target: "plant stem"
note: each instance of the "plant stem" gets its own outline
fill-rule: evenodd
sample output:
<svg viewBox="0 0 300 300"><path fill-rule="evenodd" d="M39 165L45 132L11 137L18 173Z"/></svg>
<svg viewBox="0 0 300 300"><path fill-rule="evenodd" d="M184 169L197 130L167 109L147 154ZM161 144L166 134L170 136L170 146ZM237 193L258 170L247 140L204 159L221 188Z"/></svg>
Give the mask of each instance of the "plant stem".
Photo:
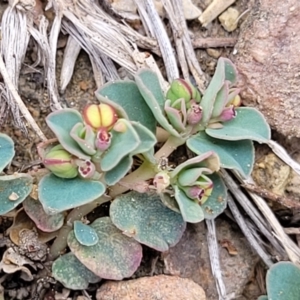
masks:
<svg viewBox="0 0 300 300"><path fill-rule="evenodd" d="M181 138L175 137L171 135L167 140L163 146L156 152L155 157L157 160L161 158L162 157L169 157L171 153L179 147L179 146L184 144L186 140L185 138Z"/></svg>
<svg viewBox="0 0 300 300"><path fill-rule="evenodd" d="M156 165L153 165L147 161L146 161L142 163L140 167L125 177L118 183L112 187L111 186L109 194L112 199L113 199L118 195L119 195L129 190L129 189L133 189L140 182L142 182L150 179L154 177L156 173L155 166Z"/></svg>
<svg viewBox="0 0 300 300"><path fill-rule="evenodd" d="M48 260L53 260L55 259L64 252L67 246L67 239L68 235L72 229L74 221L79 220L91 212L97 207L102 204L111 200L111 198L107 196L102 196L92 202L82 206L73 209L67 216L65 225L61 228L56 239L55 240L50 249Z"/></svg>

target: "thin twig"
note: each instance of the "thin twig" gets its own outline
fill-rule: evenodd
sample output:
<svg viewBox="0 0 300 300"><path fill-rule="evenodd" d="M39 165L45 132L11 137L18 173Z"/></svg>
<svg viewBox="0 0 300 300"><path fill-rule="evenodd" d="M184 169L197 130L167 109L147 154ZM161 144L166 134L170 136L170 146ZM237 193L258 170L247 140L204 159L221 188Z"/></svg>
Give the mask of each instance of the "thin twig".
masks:
<svg viewBox="0 0 300 300"><path fill-rule="evenodd" d="M209 252L211 268L212 268L212 273L215 279L216 283L217 290L219 295L219 300L226 300L227 298L225 285L223 280L222 273L220 265L219 251L217 239L216 234L215 224L214 220L206 220L207 230L207 239Z"/></svg>
<svg viewBox="0 0 300 300"><path fill-rule="evenodd" d="M279 203L284 206L290 208L300 208L300 202L291 198L280 195L277 194L265 188L256 185L254 184L246 183L241 185L246 188L248 190L257 194L262 197L275 202Z"/></svg>
<svg viewBox="0 0 300 300"><path fill-rule="evenodd" d="M31 126L38 136L42 141L46 141L47 139L37 124L28 110L26 106L20 97L8 74L1 53L0 58L0 72L7 87L10 91L20 110L23 115L27 121Z"/></svg>
<svg viewBox="0 0 300 300"><path fill-rule="evenodd" d="M213 48L230 47L234 47L237 42L237 38L227 37L223 37L219 38L194 38L192 41L193 46L195 49L200 48Z"/></svg>
<svg viewBox="0 0 300 300"><path fill-rule="evenodd" d="M252 247L254 248L257 253L262 259L267 266L269 267L273 265L273 263L269 256L260 245L253 236L242 216L237 207L231 195L229 194L227 200L228 198L228 205L231 211L242 231Z"/></svg>

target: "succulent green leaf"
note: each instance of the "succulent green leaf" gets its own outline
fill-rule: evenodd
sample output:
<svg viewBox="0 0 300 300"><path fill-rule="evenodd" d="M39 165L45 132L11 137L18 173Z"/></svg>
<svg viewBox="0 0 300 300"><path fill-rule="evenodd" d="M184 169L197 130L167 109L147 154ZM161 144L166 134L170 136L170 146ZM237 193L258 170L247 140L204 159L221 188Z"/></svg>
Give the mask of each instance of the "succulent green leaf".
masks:
<svg viewBox="0 0 300 300"><path fill-rule="evenodd" d="M163 204L168 208L178 213L180 213L180 211L179 207L175 198L168 193L161 193L159 195Z"/></svg>
<svg viewBox="0 0 300 300"><path fill-rule="evenodd" d="M113 105L118 113L119 110L120 112L120 108L125 111L127 116L128 116L129 120L139 122L155 134L156 126L156 121L151 111L146 103L137 86L135 82L127 80L122 81L116 81L108 83L103 86L96 92L96 96L101 102ZM121 115L125 115L122 112Z"/></svg>
<svg viewBox="0 0 300 300"><path fill-rule="evenodd" d="M222 112L225 106L228 101L229 89L229 82L227 81L225 81L222 87L217 94L216 97L211 117L212 118L218 117Z"/></svg>
<svg viewBox="0 0 300 300"><path fill-rule="evenodd" d="M205 219L214 219L224 211L227 205L227 189L223 181L220 176L216 173L215 173L211 175L209 175L209 177L213 182L213 188L212 193L204 203L204 204L200 206L202 207L204 214Z"/></svg>
<svg viewBox="0 0 300 300"><path fill-rule="evenodd" d="M215 73L212 79L201 100L200 104L203 110L201 123L206 126L211 116L213 110L217 95L223 86L226 80L233 84L236 82L237 72L233 64L229 59L221 57L218 61Z"/></svg>
<svg viewBox="0 0 300 300"><path fill-rule="evenodd" d="M140 154L146 152L150 150L154 147L157 142L156 137L153 133L144 126L143 126L139 123L135 122L131 122L132 125L138 135L141 142L136 149L132 152L131 153L132 155L136 154Z"/></svg>
<svg viewBox="0 0 300 300"><path fill-rule="evenodd" d="M254 161L254 149L253 142L250 140L228 141L219 139L216 139L209 136L204 132L200 132L187 140L187 147L193 152L198 155L200 155L210 150L214 151L219 157L222 168L235 169L240 172L243 176L248 177L251 173L253 167Z"/></svg>
<svg viewBox="0 0 300 300"><path fill-rule="evenodd" d="M14 143L12 139L8 136L5 134L0 133L0 172L2 172L5 167L10 163L15 154L14 147Z"/></svg>
<svg viewBox="0 0 300 300"><path fill-rule="evenodd" d="M58 110L48 115L46 119L47 124L52 131L53 131L59 142L67 151L81 159L91 159L81 148L78 144L70 135L71 130L75 125L79 123L84 123L81 115L78 111L74 109L70 109L66 108L67 109Z"/></svg>
<svg viewBox="0 0 300 300"><path fill-rule="evenodd" d="M164 114L164 108L165 98L162 91L157 75L153 72L147 69L143 69L136 74L135 79L137 85L143 97L154 116L159 124L172 135L180 137L179 133L174 129L172 125L170 125L167 119Z"/></svg>
<svg viewBox="0 0 300 300"><path fill-rule="evenodd" d="M97 234L95 230L91 226L84 224L80 221L75 221L74 224L74 233L77 240L81 245L87 246L91 246L96 245L99 239Z"/></svg>
<svg viewBox="0 0 300 300"><path fill-rule="evenodd" d="M28 198L23 202L23 207L28 216L31 218L39 229L45 232L53 232L59 229L63 226L64 220L64 215L61 213L53 215L47 215L44 210L43 207L39 201L34 199L30 197L26 197Z"/></svg>
<svg viewBox="0 0 300 300"><path fill-rule="evenodd" d="M26 174L18 173L20 174L9 175L0 177L0 215L4 215L15 208L21 203L25 200L25 199L30 193L32 189L32 184L33 180L31 176Z"/></svg>
<svg viewBox="0 0 300 300"><path fill-rule="evenodd" d="M118 164L117 166L116 166L112 169L108 171L104 174L104 179L107 185L110 186L111 186L119 182L128 172L131 168L132 166L133 160L132 156L125 156Z"/></svg>
<svg viewBox="0 0 300 300"><path fill-rule="evenodd" d="M216 129L207 128L205 131L209 136L219 139L234 141L239 140L243 140L247 139L256 141L260 143L267 143L271 137L271 133L270 128L263 115L259 111L254 108L248 107L236 108L236 117L228 122L224 122L222 128Z"/></svg>
<svg viewBox="0 0 300 300"><path fill-rule="evenodd" d="M191 199L187 197L185 193L176 185L173 186L175 193L175 198L177 202L180 209L181 214L184 220L185 221L191 223L196 223L201 222L204 218L204 214L202 209L198 203Z"/></svg>
<svg viewBox="0 0 300 300"><path fill-rule="evenodd" d="M83 205L91 202L99 197L104 194L106 189L103 183L99 182L100 181L85 180L78 177L71 179L65 179L57 177L52 174L48 174L43 177L39 183L38 187L39 199L42 204L44 209L47 214L51 215L59 213L69 209Z"/></svg>
<svg viewBox="0 0 300 300"><path fill-rule="evenodd" d="M111 132L112 136L111 144L108 150L104 154L100 163L102 171L108 171L112 169L117 166L120 161L126 156L131 154L140 144L141 142L137 133L134 128L128 120L124 119L119 119L115 125L115 128L119 126L124 127L124 131L117 131L114 128Z"/></svg>
<svg viewBox="0 0 300 300"><path fill-rule="evenodd" d="M54 278L65 286L66 288L74 290L82 290L87 288L90 283L97 283L102 279L96 275L88 269L78 260L74 254L71 252L61 256L53 263L52 268L52 274Z"/></svg>
<svg viewBox="0 0 300 300"><path fill-rule="evenodd" d="M171 210L163 205L159 196L155 194L138 193L138 192L133 191L126 194L118 196L112 203L110 207L110 216L113 223L125 234L133 238L139 242L159 251L166 251L180 240L185 229L186 225L181 216L181 215Z"/></svg>
<svg viewBox="0 0 300 300"><path fill-rule="evenodd" d="M77 240L73 231L70 232L67 241L71 250L80 261L84 265L95 274L102 278L116 280L121 280L124 278L132 276L140 264L142 256L142 247L138 242L122 233L111 221L109 217L104 217L95 220L90 226L95 230L98 236L98 243L92 246L85 246L80 244Z"/></svg>
<svg viewBox="0 0 300 300"><path fill-rule="evenodd" d="M187 160L176 167L170 174L172 178L174 178L181 172L185 169L190 168L200 168L198 167L210 169L212 172L217 171L219 170L220 166L220 162L218 156L212 151L208 151L204 153L202 153L197 156Z"/></svg>
<svg viewBox="0 0 300 300"><path fill-rule="evenodd" d="M266 280L267 291L268 299L273 300L281 300L279 299L286 300L298 300L300 295L300 268L294 264L290 262L284 261L275 264L271 266L267 273Z"/></svg>

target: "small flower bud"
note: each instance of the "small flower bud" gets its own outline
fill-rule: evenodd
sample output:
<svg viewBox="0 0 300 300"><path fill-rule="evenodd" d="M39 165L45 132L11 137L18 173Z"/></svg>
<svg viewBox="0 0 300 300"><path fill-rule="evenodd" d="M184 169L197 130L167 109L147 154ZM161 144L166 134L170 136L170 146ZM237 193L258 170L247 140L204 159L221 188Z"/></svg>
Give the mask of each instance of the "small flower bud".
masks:
<svg viewBox="0 0 300 300"><path fill-rule="evenodd" d="M104 151L108 149L111 143L111 135L107 130L106 128L100 128L97 132L95 141L95 145L96 149L101 150L99 151Z"/></svg>
<svg viewBox="0 0 300 300"><path fill-rule="evenodd" d="M73 158L71 154L64 149L61 145L57 145L50 149L50 150L45 156L43 160L43 163L47 169L48 169L55 175L62 178L73 178L77 176L78 174L78 168L74 162L73 163Z"/></svg>
<svg viewBox="0 0 300 300"><path fill-rule="evenodd" d="M239 95L237 95L229 102L228 102L227 106L234 105L232 106L237 107L241 106L242 103L241 98Z"/></svg>
<svg viewBox="0 0 300 300"><path fill-rule="evenodd" d="M190 102L194 102L190 105L192 106L188 109L187 116L187 120L188 124L192 125L196 125L197 124L201 121L202 117L202 110L201 106L196 103L193 101Z"/></svg>
<svg viewBox="0 0 300 300"><path fill-rule="evenodd" d="M80 176L84 178L93 178L94 175L96 170L95 166L92 162L88 160L84 161L80 160L77 160L77 164L79 167L78 171L79 171Z"/></svg>
<svg viewBox="0 0 300 300"><path fill-rule="evenodd" d="M199 91L190 83L184 80L185 79L178 78L180 79L175 79L171 84L171 86L166 95L166 98L171 100L172 103L178 99L183 97L186 103L193 99L197 102L200 102L201 98Z"/></svg>
<svg viewBox="0 0 300 300"><path fill-rule="evenodd" d="M233 105L228 106L230 107L225 107L221 114L217 119L219 120L217 121L224 122L229 121L235 117L236 116L236 112Z"/></svg>
<svg viewBox="0 0 300 300"><path fill-rule="evenodd" d="M156 174L153 180L153 184L157 191L157 193L162 193L170 184L170 178L168 174L165 172L163 171Z"/></svg>
<svg viewBox="0 0 300 300"><path fill-rule="evenodd" d="M115 110L112 106L104 103L102 103L99 105L93 104L89 105L84 109L83 116L85 123L91 126L92 128L97 129L104 127L109 128L111 128L118 118Z"/></svg>

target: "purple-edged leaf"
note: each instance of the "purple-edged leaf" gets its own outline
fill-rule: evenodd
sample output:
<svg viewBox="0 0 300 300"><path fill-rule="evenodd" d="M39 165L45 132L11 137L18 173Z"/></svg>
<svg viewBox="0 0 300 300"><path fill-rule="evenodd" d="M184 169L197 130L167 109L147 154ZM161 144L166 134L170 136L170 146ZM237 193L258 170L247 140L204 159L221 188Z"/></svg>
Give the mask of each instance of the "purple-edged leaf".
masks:
<svg viewBox="0 0 300 300"><path fill-rule="evenodd" d="M217 154L220 160L221 167L231 169L235 169L237 170L246 177L250 175L253 167L254 161L254 148L252 140L229 141L218 139L213 138L209 136L204 132L200 132L187 140L187 145L190 150L199 156L207 151L212 150Z"/></svg>
<svg viewBox="0 0 300 300"><path fill-rule="evenodd" d="M204 214L202 209L199 204L195 201L187 197L185 193L176 185L173 186L175 193L175 198L179 207L182 216L185 221L191 223L196 223L201 222L204 218Z"/></svg>
<svg viewBox="0 0 300 300"><path fill-rule="evenodd" d="M52 268L52 273L53 277L65 286L66 288L74 290L80 290L87 289L89 283L97 283L102 279L96 275L84 266L76 257L73 253L68 253L61 256L53 263Z"/></svg>
<svg viewBox="0 0 300 300"><path fill-rule="evenodd" d="M31 218L39 229L45 232L53 232L61 228L64 222L64 214L47 215L44 210L43 207L39 201L34 199L30 197L28 197L23 203L23 207L28 216Z"/></svg>
<svg viewBox="0 0 300 300"><path fill-rule="evenodd" d="M0 133L0 172L2 172L5 167L10 163L15 154L14 147L14 143L12 139L8 136L5 134Z"/></svg>
<svg viewBox="0 0 300 300"><path fill-rule="evenodd" d="M204 204L200 206L202 207L204 214L205 219L214 219L224 211L227 205L227 189L223 181L220 176L216 173L213 174L209 176L213 183L213 188L212 193L204 203Z"/></svg>
<svg viewBox="0 0 300 300"><path fill-rule="evenodd" d="M133 191L126 194L118 196L112 203L110 207L110 216L114 224L127 235L132 237L139 242L159 251L166 251L177 243L180 239L185 229L186 225L181 216L181 215L171 210L163 205L159 196L155 194L138 193L138 192Z"/></svg>
<svg viewBox="0 0 300 300"><path fill-rule="evenodd" d="M65 108L67 109L58 110L48 115L46 119L47 124L52 131L53 131L55 135L58 139L60 143L67 151L81 159L88 159L91 157L85 153L77 143L71 136L70 133L74 126L79 123L84 123L81 114L77 110L73 109L69 109Z"/></svg>
<svg viewBox="0 0 300 300"><path fill-rule="evenodd" d="M18 174L4 176L0 176L0 215L4 215L15 208L26 199L26 198L30 193L32 189L32 184L33 180L30 175L20 173Z"/></svg>
<svg viewBox="0 0 300 300"><path fill-rule="evenodd" d="M39 199L42 204L44 209L47 214L51 215L59 213L69 209L83 205L91 202L101 196L105 193L106 188L103 183L98 181L86 180L78 177L71 179L65 179L57 177L52 174L48 174L41 179L38 186Z"/></svg>
<svg viewBox="0 0 300 300"><path fill-rule="evenodd" d="M213 129L207 128L205 131L208 135L214 138L232 141L243 140L247 139L256 141L260 143L267 143L271 137L271 133L270 128L263 115L259 111L254 108L248 107L242 107L240 108L236 108L236 117L228 122L224 122L222 128L217 129Z"/></svg>
<svg viewBox="0 0 300 300"><path fill-rule="evenodd" d="M201 123L206 127L211 116L217 95L223 86L226 80L233 84L236 82L237 72L233 64L229 59L221 57L218 61L216 70L214 75L212 79L201 100L200 104L203 110L202 114L203 112Z"/></svg>
<svg viewBox="0 0 300 300"><path fill-rule="evenodd" d="M137 269L140 264L142 257L142 247L138 242L122 233L111 221L109 217L104 217L96 220L90 225L96 232L98 236L98 243L92 246L85 246L80 244L77 240L73 231L71 231L68 237L68 245L71 250L80 261L84 265L95 274L102 278L116 280L121 280L124 278L130 277Z"/></svg>
<svg viewBox="0 0 300 300"><path fill-rule="evenodd" d="M152 113L141 94L135 82L127 80L122 81L116 81L108 83L103 86L96 92L96 96L99 100L101 102L113 105L120 116L127 116L131 121L135 121L140 123L150 130L153 133L155 133L156 127L156 121Z"/></svg>
<svg viewBox="0 0 300 300"><path fill-rule="evenodd" d="M85 246L91 246L96 245L99 239L97 234L95 230L90 226L86 224L84 224L80 221L75 221L74 224L74 233L76 238L79 243Z"/></svg>

